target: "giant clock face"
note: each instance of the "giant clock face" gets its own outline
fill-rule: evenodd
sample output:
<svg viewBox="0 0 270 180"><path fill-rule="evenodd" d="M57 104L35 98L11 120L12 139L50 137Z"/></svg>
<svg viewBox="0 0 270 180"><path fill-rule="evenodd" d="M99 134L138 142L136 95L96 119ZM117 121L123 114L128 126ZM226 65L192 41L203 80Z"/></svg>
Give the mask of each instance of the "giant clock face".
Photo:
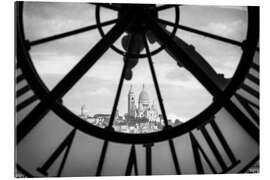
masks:
<svg viewBox="0 0 270 180"><path fill-rule="evenodd" d="M240 40L229 37L221 36L227 33L214 33L210 30L204 30L181 23L185 17L184 12L191 10L202 13L210 7L178 5L118 4L97 4L85 3L78 6L91 7L89 14L89 25L81 27L79 18L75 29L68 29L63 32L46 32L47 27L43 25L46 36L40 37L31 36L31 32L37 31L37 27L42 25L42 22L28 24L36 17L40 16L42 7L49 11L45 15L51 18L50 8L60 12L63 11L63 4L74 10L78 4L54 3L30 3L19 2L15 3L16 21L16 122L16 173L30 177L51 176L76 176L177 174L240 173L246 172L255 163L259 161L259 50L258 46L259 28L259 7L211 7L216 13L226 11L243 14L243 25L236 24L244 34ZM108 51L114 52L123 63L123 69L119 70L120 79L117 84L109 118L104 128L88 121L75 114L66 103L66 96L95 64L102 60ZM139 60L148 62L160 110L160 126L159 130L143 133L127 133L115 128L117 109L123 84L136 76L135 69ZM158 72L155 68L153 61L158 58L160 53L166 54L177 68L186 70L210 95L209 103L202 109L183 123L170 125L166 109L166 99L161 95L164 91L159 84ZM67 38L75 38L84 32L97 31L98 41L96 34L92 35L81 58L51 87L45 81L42 73L36 65L34 52L39 48L50 49L59 48L54 42ZM223 72L218 70L200 50L196 42L189 43L185 33L195 34L203 40L210 40L226 44L240 52L233 71L230 77L224 76ZM168 19L162 19L162 11L169 11L174 18ZM82 37L75 43L69 45L75 48L82 43ZM104 11L113 11L115 18L108 19L108 14ZM230 61L221 52L219 61ZM182 93L180 89L172 95L176 99ZM225 32L225 26L222 22L219 26ZM26 16L29 11L36 13L31 16ZM56 23L59 16L55 16ZM190 97L199 102L195 97ZM52 69L54 64L49 65Z"/></svg>

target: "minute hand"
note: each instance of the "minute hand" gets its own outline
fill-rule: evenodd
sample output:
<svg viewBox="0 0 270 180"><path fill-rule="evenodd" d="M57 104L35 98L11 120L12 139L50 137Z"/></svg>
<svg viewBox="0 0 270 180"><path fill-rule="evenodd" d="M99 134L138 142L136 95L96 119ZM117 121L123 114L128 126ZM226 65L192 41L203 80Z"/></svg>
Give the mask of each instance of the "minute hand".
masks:
<svg viewBox="0 0 270 180"><path fill-rule="evenodd" d="M158 42L160 45L164 45L165 47L166 52L172 57L173 57L180 67L183 66L188 70L203 84L200 77L198 78L196 74L198 74L198 72L194 72L193 68L189 68L190 64L196 64L205 75L217 86L221 89L225 88L228 81L229 80L224 78L223 74L218 74L201 55L197 52L193 46L189 45L181 39L180 38L175 36L172 39L169 34L170 34L166 29L156 23L151 23L150 26L152 30L153 35L148 33L148 37L155 36L154 40ZM172 49L168 43L172 43L172 42L176 44L177 46L173 48ZM175 53L175 49L177 49L178 53ZM192 61L190 62L185 62L187 61Z"/></svg>

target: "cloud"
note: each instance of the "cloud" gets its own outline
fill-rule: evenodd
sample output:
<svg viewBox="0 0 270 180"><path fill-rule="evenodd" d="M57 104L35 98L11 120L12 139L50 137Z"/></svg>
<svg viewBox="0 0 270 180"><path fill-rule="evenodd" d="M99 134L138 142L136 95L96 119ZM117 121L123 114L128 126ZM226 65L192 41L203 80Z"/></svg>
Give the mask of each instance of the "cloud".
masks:
<svg viewBox="0 0 270 180"><path fill-rule="evenodd" d="M41 74L65 74L93 47L100 37L97 31L89 33L85 33L68 38L36 46L31 49L31 53L35 56L35 65ZM34 31L26 34L32 36L50 34L89 24L89 17L84 16L90 12L86 5L69 3L56 3L52 4L48 3L29 3L27 8L25 17L26 21L26 28ZM234 72L234 68L227 68L233 66L238 63L237 58L232 57L238 57L239 52L232 48L228 47L221 43L210 39L184 32L178 30L178 35L190 44L194 45L199 53L205 57L214 68L229 77ZM244 33L237 31L242 29L243 22L237 10L233 10L229 8L224 8L193 6L187 8L196 16L198 10L206 16L202 20L200 17L196 20L199 29L203 29L208 32L220 34L226 36L235 36L235 30L239 35ZM158 78L160 82L180 86L187 86L197 88L200 86L195 79L190 79L184 71L173 69L175 65L175 61L164 51L153 57L156 67L160 73ZM101 79L114 81L115 82L119 81L121 70L123 65L121 57L111 50L103 55L101 59L97 63L86 75L90 77L97 77ZM138 82L153 83L148 65L141 61L134 69L133 82ZM186 7L183 8L184 16L181 20L190 19L186 15ZM103 13L108 19L110 12L103 11ZM219 21L217 20L216 15L219 15ZM222 16L224 21L220 21ZM95 9L90 8L91 12ZM94 18L91 22L95 22ZM46 62L38 62L40 61L48 61ZM53 62L54 66L50 66Z"/></svg>
<svg viewBox="0 0 270 180"><path fill-rule="evenodd" d="M94 16L94 10L92 6L80 3L61 3L53 2L55 3L47 2L49 3L43 2L27 2L24 6L24 23L26 31L26 35L32 40L32 39L40 37L54 34L80 27L85 25L89 25L89 22L94 22L94 18L90 21L90 17Z"/></svg>
<svg viewBox="0 0 270 180"><path fill-rule="evenodd" d="M49 74L53 74L58 76L56 77L63 77L80 61L82 57L79 56L65 55L58 54L45 52L32 52L31 54L33 62L34 65L38 73L42 76ZM115 53L110 50L101 57L88 71L84 76L95 78L98 78L104 80L109 80L114 82L118 82L120 78L121 71L123 66L123 62L121 58L117 58L121 56L115 56Z"/></svg>
<svg viewBox="0 0 270 180"><path fill-rule="evenodd" d="M30 2L25 4L24 9L24 30L26 38L31 42L32 41L43 38L73 30L87 26L96 24L95 15L95 6L93 5L78 3L51 3L40 2L42 3L34 2ZM97 28L96 29L82 33L70 36L49 42L34 46L31 49L32 52L45 52L63 55L80 56L82 57L84 55L102 38ZM104 13L102 10L103 17L101 22L108 20L115 19L116 15L106 12Z"/></svg>
<svg viewBox="0 0 270 180"><path fill-rule="evenodd" d="M242 52L241 48L237 46L232 45L208 38L190 33L184 31L180 31L177 35L188 44L190 44L194 46L196 51L214 68L216 72L220 73L225 74L226 77L231 77L233 73L234 73L238 63L239 63Z"/></svg>
<svg viewBox="0 0 270 180"><path fill-rule="evenodd" d="M173 80L179 81L186 82L191 80L190 73L189 73L183 68L177 67L175 68L169 72L167 73L166 78Z"/></svg>
<svg viewBox="0 0 270 180"><path fill-rule="evenodd" d="M110 113L112 109L113 104L117 89L118 84L109 80L103 80L96 77L91 77L85 76L78 82L72 88L63 98L64 105L76 114L80 113L80 109L81 105L85 104L91 115L98 113ZM171 117L178 117L182 121L191 118L199 113L209 105L212 101L212 97L206 90L202 89L196 89L188 87L180 86L176 86L171 84L165 83L160 83L160 89L166 111L168 115L175 115ZM127 112L127 96L129 89L130 84L132 83L135 91L136 97L136 103L140 92L142 88L142 82L135 84L131 82L125 82L122 88L119 103L117 107L122 115ZM159 109L159 103L153 83L145 85L145 87L149 94L151 101L154 100L157 108ZM47 85L52 86L52 84L56 84L62 76L53 74L45 74L42 76ZM161 113L160 109L158 113Z"/></svg>
<svg viewBox="0 0 270 180"><path fill-rule="evenodd" d="M212 97L205 89L190 73L185 71L177 66L175 60L163 51L153 57L154 65L162 96L164 100L165 108L170 117L178 117L182 122L196 115L212 102ZM74 112L80 112L80 105L86 104L91 114L100 113L110 113L114 100L123 65L123 57L117 54L113 50L109 50L97 62L63 98L65 105ZM31 48L31 55L34 60L34 65L44 81L50 88L54 87L95 44L101 38L97 30L88 33L84 33L72 37L43 44ZM27 38L31 40L95 23L93 11L86 6L70 4L62 4L62 3L51 5L49 3L39 4L29 6L25 16L25 26ZM245 12L229 8L197 7L181 6L181 24L186 25L209 32L236 39L242 40L245 35ZM196 49L218 73L224 73L226 77L230 77L233 73L241 55L241 49L207 38L182 31L178 31L177 35L190 44L194 45ZM138 93L140 92L142 83L146 84L150 94L157 104L156 92L153 85L153 82L148 63L146 58L140 60L133 70L133 79L130 81L124 81L124 85L122 91L118 108L122 114L127 111L127 93L130 83L137 87Z"/></svg>
<svg viewBox="0 0 270 180"><path fill-rule="evenodd" d="M106 96L111 94L111 91L109 89L105 88L101 88L99 89L98 89L94 91L89 92L88 95L93 96Z"/></svg>
<svg viewBox="0 0 270 180"><path fill-rule="evenodd" d="M238 6L240 7L232 6L231 7L225 6L184 6L181 10L181 24L193 28L220 35L240 41L243 41L245 38L247 23L247 11L241 9L245 8Z"/></svg>
<svg viewBox="0 0 270 180"><path fill-rule="evenodd" d="M58 81L66 75L79 61L81 57L76 56L64 55L53 54L51 55L44 52L42 53L32 53L33 62L35 67L40 75L43 76L49 74L53 74L58 75ZM200 84L192 76L189 72L177 66L174 60L169 60L169 62L165 64L163 63L155 63L155 68L157 77L159 83L194 88L201 88ZM111 49L109 53L104 54L102 58L95 63L84 76L91 78L97 78L101 80L110 81L113 83L118 83L120 78L121 73L123 66L123 59L113 53ZM133 72L133 77L130 82L134 84L144 83L147 84L153 84L153 81L148 62L144 59L140 59L138 64L134 67Z"/></svg>
<svg viewBox="0 0 270 180"><path fill-rule="evenodd" d="M224 22L210 22L206 25L201 27L201 29L209 33L211 33L225 37L234 39L239 40L243 39L246 33L245 31L247 27L247 23L246 23L241 20L234 20L236 21Z"/></svg>
<svg viewBox="0 0 270 180"><path fill-rule="evenodd" d="M39 74L43 75L44 74L49 74L64 75L68 73L79 61L79 57L75 56L65 55L59 56L61 55L54 55L46 54L40 53L42 54L37 54L33 53L35 54L31 54L34 65L36 68Z"/></svg>
<svg viewBox="0 0 270 180"><path fill-rule="evenodd" d="M193 89L199 89L203 88L203 87L191 73L183 68L178 68L180 67L176 65L176 63L170 63L166 64L157 64L155 65L158 82L162 84L170 85L178 87L182 87Z"/></svg>
<svg viewBox="0 0 270 180"><path fill-rule="evenodd" d="M88 31L83 33L82 33L64 38L44 43L37 45L31 47L31 52L34 53L44 53L56 55L57 54L61 56L64 55L77 56L82 58L83 56L91 50L101 37L97 31Z"/></svg>

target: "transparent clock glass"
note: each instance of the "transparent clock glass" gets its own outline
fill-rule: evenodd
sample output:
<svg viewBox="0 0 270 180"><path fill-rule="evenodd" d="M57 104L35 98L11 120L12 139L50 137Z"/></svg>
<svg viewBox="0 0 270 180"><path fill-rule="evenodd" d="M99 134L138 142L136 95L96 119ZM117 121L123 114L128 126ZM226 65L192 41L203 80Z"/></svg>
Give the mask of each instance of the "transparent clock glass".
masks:
<svg viewBox="0 0 270 180"><path fill-rule="evenodd" d="M259 30L260 8L256 6L224 6L173 4L151 4L76 2L24 2L20 1L15 3L15 112L15 177L57 177L155 175L218 174L253 173L259 172L260 142L260 89Z"/></svg>
<svg viewBox="0 0 270 180"><path fill-rule="evenodd" d="M111 123L115 131L126 133L148 133L160 131L167 125L174 127L185 123L205 110L213 101L213 97L204 86L189 70L179 63L176 59L150 31L142 32L143 25L137 23L126 30L84 75L65 95L62 99L63 105L83 120L101 128L105 128ZM24 6L24 28L26 39L33 42L63 34L63 37L35 45L29 50L35 69L49 90L53 89L80 61L115 25L117 19L121 18L125 12L120 4L115 4L112 9L93 4L77 3L40 3L26 2ZM187 49L193 48L195 56L200 55L207 67L212 71L220 76L219 81L226 82L223 88L229 83L240 61L242 51L240 47L189 31L182 27L190 28L209 33L241 42L245 39L247 30L247 11L246 7L222 6L198 6L194 5L174 6L158 10L161 5L148 5L150 15L159 20L161 28L178 43L184 42L183 46ZM129 66L123 73L124 62L130 60ZM120 84L122 74L124 78ZM64 35L68 32L72 35Z"/></svg>

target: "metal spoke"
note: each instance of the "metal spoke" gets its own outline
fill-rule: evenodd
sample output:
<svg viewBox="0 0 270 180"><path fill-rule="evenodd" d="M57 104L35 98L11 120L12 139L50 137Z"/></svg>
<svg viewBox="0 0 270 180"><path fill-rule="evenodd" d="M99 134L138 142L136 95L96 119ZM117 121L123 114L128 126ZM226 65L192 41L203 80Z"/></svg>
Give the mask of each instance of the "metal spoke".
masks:
<svg viewBox="0 0 270 180"><path fill-rule="evenodd" d="M74 35L88 31L92 30L99 27L97 26L99 25L95 24L93 25L92 25L84 27L74 30L70 31L55 35L40 39L29 42L29 45L32 46L44 43L55 40L63 38ZM107 21L100 24L101 26L105 26L110 25L117 22L117 19L112 19L114 20Z"/></svg>
<svg viewBox="0 0 270 180"><path fill-rule="evenodd" d="M127 57L125 62L124 60L124 65L122 71L119 83L116 95L114 102L113 108L112 111L110 118L110 119L109 123L108 128L110 128L114 125L113 124L114 121L117 108L120 96L122 87L123 85L124 77L128 64L128 59Z"/></svg>
<svg viewBox="0 0 270 180"><path fill-rule="evenodd" d="M117 11L119 11L121 9L117 6L115 6L111 4L107 3L89 3L100 7L101 7L112 10Z"/></svg>
<svg viewBox="0 0 270 180"><path fill-rule="evenodd" d="M243 42L241 42L227 38L213 34L196 29L182 25L178 24L177 27L182 30L183 30L200 35L211 38L217 40L227 43L242 47L244 45ZM160 19L158 19L158 22L171 26L175 27L175 24L166 20ZM259 47L257 47L256 50L259 51Z"/></svg>
<svg viewBox="0 0 270 180"><path fill-rule="evenodd" d="M159 102L163 117L165 126L167 127L168 126L168 122L167 117L163 103L163 99L162 99L158 83L155 71L153 64L153 63L150 52L148 44L144 33L143 35L142 33L144 44L146 51L147 56L149 65L150 66L150 70L153 78L154 83L158 98Z"/></svg>
<svg viewBox="0 0 270 180"><path fill-rule="evenodd" d="M17 127L17 144L22 140L43 117L45 115L49 112L50 107L59 99L64 96L67 91L72 88L77 81L92 67L95 63L107 50L120 36L130 21L128 17L118 23L93 47L82 59L55 87L47 96L44 100L39 103L24 119Z"/></svg>
<svg viewBox="0 0 270 180"><path fill-rule="evenodd" d="M155 22L150 19L148 22L149 27L152 32L156 37L158 39L159 43L162 43L170 53L178 63L183 64L185 68L191 72L201 83L214 97L221 96L223 96L223 92L219 86L218 87L218 82L219 82L217 73L213 70L209 64L197 53L193 50L185 43L181 40L179 38L177 43L169 36L167 32L163 29Z"/></svg>

